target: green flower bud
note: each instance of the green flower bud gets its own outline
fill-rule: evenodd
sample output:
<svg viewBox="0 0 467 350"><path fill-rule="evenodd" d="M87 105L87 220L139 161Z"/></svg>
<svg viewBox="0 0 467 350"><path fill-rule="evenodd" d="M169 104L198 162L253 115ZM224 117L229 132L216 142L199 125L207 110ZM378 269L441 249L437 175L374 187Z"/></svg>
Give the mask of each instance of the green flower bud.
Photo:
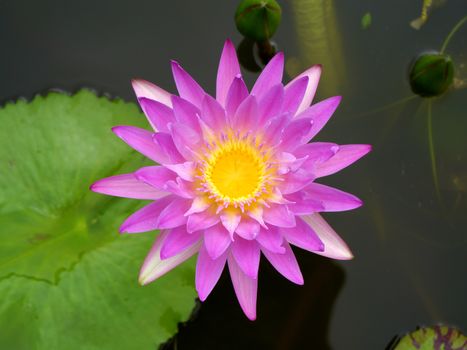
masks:
<svg viewBox="0 0 467 350"><path fill-rule="evenodd" d="M450 56L442 53L434 52L424 53L417 58L410 69L410 84L413 92L421 96L426 97L438 96L444 93L449 88L453 81L454 71L454 66Z"/></svg>
<svg viewBox="0 0 467 350"><path fill-rule="evenodd" d="M235 20L237 28L241 34L250 39L257 41L264 41L271 38L279 26L281 19L281 8L275 0L242 0L237 8L235 15Z"/></svg>

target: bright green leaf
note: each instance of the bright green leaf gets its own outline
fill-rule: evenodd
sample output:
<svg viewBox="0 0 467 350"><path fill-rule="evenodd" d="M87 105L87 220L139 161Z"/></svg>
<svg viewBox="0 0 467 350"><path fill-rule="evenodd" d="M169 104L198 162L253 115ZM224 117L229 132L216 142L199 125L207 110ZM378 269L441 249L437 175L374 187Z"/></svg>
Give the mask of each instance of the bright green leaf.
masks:
<svg viewBox="0 0 467 350"><path fill-rule="evenodd" d="M366 29L369 28L372 22L372 17L370 12L368 12L364 14L361 20L361 27L362 29Z"/></svg>
<svg viewBox="0 0 467 350"><path fill-rule="evenodd" d="M89 191L89 185L98 178L133 171L144 164L144 159L111 133L110 127L125 124L146 127L145 119L135 105L118 100L112 101L84 90L73 96L53 93L45 97L37 97L30 103L19 101L0 109L0 265L0 349L153 349L176 332L177 323L187 319L194 304L193 263L186 263L150 286L142 287L136 282L139 268L155 237L154 233L125 236L118 235L118 227L125 218L144 203L140 201L99 195Z"/></svg>
<svg viewBox="0 0 467 350"><path fill-rule="evenodd" d="M452 327L437 325L439 326L427 327L421 328L402 337L392 349L397 350L425 350L440 349L463 350L467 348L467 337L458 330Z"/></svg>

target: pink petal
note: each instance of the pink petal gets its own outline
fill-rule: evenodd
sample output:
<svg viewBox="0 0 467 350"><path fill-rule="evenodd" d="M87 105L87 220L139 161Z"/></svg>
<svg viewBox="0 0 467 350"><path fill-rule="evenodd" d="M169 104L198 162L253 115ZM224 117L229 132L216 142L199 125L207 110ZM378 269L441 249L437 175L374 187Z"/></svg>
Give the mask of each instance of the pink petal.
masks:
<svg viewBox="0 0 467 350"><path fill-rule="evenodd" d="M311 139L323 128L335 111L340 103L342 98L341 96L335 96L326 99L315 104L310 107L301 113L297 116L297 120L304 119L309 119L313 120L313 124L311 130L306 136L307 141Z"/></svg>
<svg viewBox="0 0 467 350"><path fill-rule="evenodd" d="M136 95L138 99L142 98L146 98L157 101L169 107L172 107L171 98L171 94L163 89L147 81L140 79L135 79L131 81L131 82Z"/></svg>
<svg viewBox="0 0 467 350"><path fill-rule="evenodd" d="M91 185L90 189L95 192L114 196L138 199L157 199L166 196L168 193L155 188L147 184L136 179L135 175L133 173L129 174L125 174L108 177L97 181Z"/></svg>
<svg viewBox="0 0 467 350"><path fill-rule="evenodd" d="M211 129L220 131L227 125L227 121L224 108L215 99L210 96L206 94L202 104L201 118Z"/></svg>
<svg viewBox="0 0 467 350"><path fill-rule="evenodd" d="M176 119L179 123L189 126L192 129L196 131L200 134L201 130L198 120L200 111L196 106L189 102L177 96L173 95L172 98L173 108L173 112Z"/></svg>
<svg viewBox="0 0 467 350"><path fill-rule="evenodd" d="M195 173L196 169L196 163L192 162L183 162L185 163L177 164L169 164L163 165L167 168L173 171L174 172L183 179L187 181L193 182L194 180Z"/></svg>
<svg viewBox="0 0 467 350"><path fill-rule="evenodd" d="M151 231L156 229L159 216L164 209L175 200L175 197L171 195L160 199L145 206L134 213L127 218L120 227L119 231L122 233L135 233Z"/></svg>
<svg viewBox="0 0 467 350"><path fill-rule="evenodd" d="M266 226L263 219L263 208L260 206L251 206L247 211L247 215L257 221L261 226L266 227Z"/></svg>
<svg viewBox="0 0 467 350"><path fill-rule="evenodd" d="M172 71L177 89L179 93L180 97L190 102L197 107L201 109L201 104L203 100L205 93L204 91L194 79L175 61L171 61Z"/></svg>
<svg viewBox="0 0 467 350"><path fill-rule="evenodd" d="M169 132L167 125L175 121L173 110L165 104L146 98L140 98L138 101L149 122L155 131Z"/></svg>
<svg viewBox="0 0 467 350"><path fill-rule="evenodd" d="M251 278L257 279L258 275L259 264L260 258L260 250L258 245L255 240L246 240L240 237L236 237L232 244L232 249L231 247L232 254L236 261L238 265L247 276Z"/></svg>
<svg viewBox="0 0 467 350"><path fill-rule="evenodd" d="M172 193L178 196L183 198L192 199L196 197L196 193L193 189L193 183L183 180L179 177L178 176L175 180L171 180L166 183L165 188L167 191Z"/></svg>
<svg viewBox="0 0 467 350"><path fill-rule="evenodd" d="M152 137L153 133L143 129L131 126L117 126L112 128L112 131L120 138L131 147L142 154L151 159L157 162L159 158Z"/></svg>
<svg viewBox="0 0 467 350"><path fill-rule="evenodd" d="M206 197L195 197L189 209L184 215L187 216L196 213L202 212L209 208L211 204L211 201Z"/></svg>
<svg viewBox="0 0 467 350"><path fill-rule="evenodd" d="M183 163L185 159L182 156L178 151L176 147L170 134L160 132L153 135L153 140L155 148L155 152L157 153L158 157L158 163L162 164L166 164Z"/></svg>
<svg viewBox="0 0 467 350"><path fill-rule="evenodd" d="M263 125L263 123L268 122L272 118L278 116L280 112L281 114L284 97L284 88L281 84L277 84L270 89L258 102L258 116L260 125Z"/></svg>
<svg viewBox="0 0 467 350"><path fill-rule="evenodd" d="M266 122L264 130L266 130L266 134L264 136L265 143L270 144L268 145L274 146L278 144L281 140L284 131L290 121L291 116L287 113L277 116L272 118Z"/></svg>
<svg viewBox="0 0 467 350"><path fill-rule="evenodd" d="M170 124L170 128L174 143L177 149L180 153L185 159L195 159L195 154L194 156L193 150L197 148L202 141L199 133L191 128L183 124L179 123Z"/></svg>
<svg viewBox="0 0 467 350"><path fill-rule="evenodd" d="M238 107L248 95L248 90L242 78L237 76L233 81L226 98L226 108L225 106L226 114L228 119L232 119Z"/></svg>
<svg viewBox="0 0 467 350"><path fill-rule="evenodd" d="M306 250L313 252L320 251L324 251L324 245L317 234L314 231L306 222L299 218L298 217L296 227L292 228L282 228L279 230L282 235L289 243Z"/></svg>
<svg viewBox="0 0 467 350"><path fill-rule="evenodd" d="M200 240L201 232L191 234L187 233L185 226L180 226L171 230L170 230L162 246L160 253L160 258L163 260L177 255L193 245Z"/></svg>
<svg viewBox="0 0 467 350"><path fill-rule="evenodd" d="M332 157L326 161L316 166L315 173L317 177L321 177L333 174L350 165L371 151L371 145L360 145L344 145L340 146L336 154Z"/></svg>
<svg viewBox="0 0 467 350"><path fill-rule="evenodd" d="M256 96L260 99L270 89L275 85L281 83L282 79L284 63L284 56L282 52L279 52L272 58L263 70L257 80L252 89L251 94Z"/></svg>
<svg viewBox="0 0 467 350"><path fill-rule="evenodd" d="M194 232L199 230L203 230L213 226L219 222L219 216L212 212L214 211L208 209L208 210L198 213L192 214L188 217L187 226L187 230L189 233Z"/></svg>
<svg viewBox="0 0 467 350"><path fill-rule="evenodd" d="M238 265L231 254L228 258L228 265L230 274L236 295L241 307L243 311L250 320L256 320L256 311L257 289L257 279L253 279L247 276Z"/></svg>
<svg viewBox="0 0 467 350"><path fill-rule="evenodd" d="M303 190L303 191L308 197L321 202L324 208L323 211L328 211L333 212L351 210L359 207L362 205L362 201L360 199L353 195L343 191L317 183L312 183Z"/></svg>
<svg viewBox="0 0 467 350"><path fill-rule="evenodd" d="M283 106L283 110L289 113L293 116L295 116L298 109L303 100L306 91L308 87L308 83L309 79L308 76L304 76L290 83L285 89L284 102Z"/></svg>
<svg viewBox="0 0 467 350"><path fill-rule="evenodd" d="M140 271L139 278L139 284L145 285L153 281L171 270L195 254L199 250L200 242L193 245L179 254L170 258L162 260L160 257L160 250L165 240L168 233L167 231L162 231L157 238L145 260Z"/></svg>
<svg viewBox="0 0 467 350"><path fill-rule="evenodd" d="M301 103L296 113L296 115L300 113L309 107L315 95L319 81L322 69L321 65L315 65L310 68L295 78L289 83L287 84L286 89L287 89L298 80L303 77L308 76L308 85Z"/></svg>
<svg viewBox="0 0 467 350"><path fill-rule="evenodd" d="M295 218L292 212L288 209L286 205L272 204L269 208L265 207L263 214L264 221L270 224L280 227L294 227L296 223Z"/></svg>
<svg viewBox="0 0 467 350"><path fill-rule="evenodd" d="M317 212L323 211L324 209L322 202L314 198L308 197L301 191L287 195L287 200L294 202L287 205L290 211L294 213L294 215L306 215L311 214Z"/></svg>
<svg viewBox="0 0 467 350"><path fill-rule="evenodd" d="M265 249L261 250L268 260L275 268L281 274L292 282L302 286L304 282L303 277L294 254L288 243L284 241L285 252L281 254L274 253Z"/></svg>
<svg viewBox="0 0 467 350"><path fill-rule="evenodd" d="M335 155L339 148L338 144L323 142L314 142L305 144L295 149L293 153L298 158L307 157L302 167L306 170L315 173L316 169L319 164L328 160Z"/></svg>
<svg viewBox="0 0 467 350"><path fill-rule="evenodd" d="M284 150L291 152L295 150L298 147L308 142L310 138L308 135L311 133L313 125L313 120L310 118L294 119L284 130L280 147Z"/></svg>
<svg viewBox="0 0 467 350"><path fill-rule="evenodd" d="M260 226L258 222L254 220L247 217L243 217L237 227L235 231L235 233L239 235L241 237L248 240L252 240L256 238L256 237L260 231Z"/></svg>
<svg viewBox="0 0 467 350"><path fill-rule="evenodd" d="M221 56L220 60L217 74L216 89L216 98L222 106L226 106L226 100L229 89L234 79L237 75L241 74L235 48L230 40L226 40Z"/></svg>
<svg viewBox="0 0 467 350"><path fill-rule="evenodd" d="M183 225L187 222L187 217L183 215L189 208L191 204L191 200L180 198L176 198L162 211L158 219L157 226L160 229L165 229L174 228Z"/></svg>
<svg viewBox="0 0 467 350"><path fill-rule="evenodd" d="M285 249L283 246L283 238L280 233L278 228L274 226L270 226L268 230L262 228L257 237L256 238L257 242L261 245L261 247L270 251L270 252L282 254L285 253Z"/></svg>
<svg viewBox="0 0 467 350"><path fill-rule="evenodd" d="M227 249L231 243L231 239L229 234L223 226L219 224L217 224L205 230L204 237L204 245L209 255L212 259L216 259L220 257Z"/></svg>
<svg viewBox="0 0 467 350"><path fill-rule="evenodd" d="M250 130L254 130L256 128L258 120L258 108L257 104L256 99L253 95L250 95L241 103L236 111L233 121L233 126L235 130L238 130L244 133Z"/></svg>
<svg viewBox="0 0 467 350"><path fill-rule="evenodd" d="M141 168L135 172L135 176L138 180L148 184L148 185L152 186L157 189L162 190L167 190L167 182L176 179L176 174L172 171L162 166L149 166Z"/></svg>
<svg viewBox="0 0 467 350"><path fill-rule="evenodd" d="M233 210L225 209L220 215L220 219L224 227L227 229L231 236L232 236L235 231L240 223L241 217L238 211L237 210Z"/></svg>
<svg viewBox="0 0 467 350"><path fill-rule="evenodd" d="M278 186L281 193L286 195L289 194L294 193L302 189L308 185L313 182L314 178L315 178L314 173L312 173L303 169L300 169L295 172L286 174L284 177L284 181L279 184Z"/></svg>
<svg viewBox="0 0 467 350"><path fill-rule="evenodd" d="M222 255L216 259L212 259L209 255L205 247L201 246L198 257L196 268L196 272L195 283L198 294L201 301L205 301L208 296L218 281L221 275L225 265L227 254Z"/></svg>
<svg viewBox="0 0 467 350"><path fill-rule="evenodd" d="M324 245L324 252L314 252L317 254L325 256L331 258L341 260L349 260L353 258L353 255L347 245L329 225L319 214L315 213L316 214L307 215L302 217L311 227L319 237Z"/></svg>

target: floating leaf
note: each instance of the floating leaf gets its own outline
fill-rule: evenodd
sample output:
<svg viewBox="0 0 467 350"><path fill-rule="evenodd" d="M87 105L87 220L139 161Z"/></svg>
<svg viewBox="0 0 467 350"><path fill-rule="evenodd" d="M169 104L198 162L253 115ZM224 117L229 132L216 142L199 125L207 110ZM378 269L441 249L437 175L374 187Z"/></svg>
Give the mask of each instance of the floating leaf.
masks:
<svg viewBox="0 0 467 350"><path fill-rule="evenodd" d="M402 337L392 348L394 350L441 350L445 349L458 350L463 350L467 348L467 337L458 330L451 327L438 325L433 327L423 327Z"/></svg>
<svg viewBox="0 0 467 350"><path fill-rule="evenodd" d="M89 191L89 185L97 179L114 174L128 172L143 164L143 156L139 157L109 131L112 126L122 124L145 126L144 118L135 105L96 97L93 93L83 90L73 96L52 93L45 97L38 96L30 103L19 101L0 109L0 233L0 296L0 349L153 349L176 332L177 323L187 318L194 304L195 292L191 282L193 278L193 264L188 263L150 286L142 287L136 282L139 268L156 234L121 236L117 233L119 224L140 205L140 201L102 196Z"/></svg>
<svg viewBox="0 0 467 350"><path fill-rule="evenodd" d="M281 21L282 10L279 4L274 0L242 0L237 8L235 15L235 21L238 31L247 38L257 41L264 41L270 39L276 31Z"/></svg>

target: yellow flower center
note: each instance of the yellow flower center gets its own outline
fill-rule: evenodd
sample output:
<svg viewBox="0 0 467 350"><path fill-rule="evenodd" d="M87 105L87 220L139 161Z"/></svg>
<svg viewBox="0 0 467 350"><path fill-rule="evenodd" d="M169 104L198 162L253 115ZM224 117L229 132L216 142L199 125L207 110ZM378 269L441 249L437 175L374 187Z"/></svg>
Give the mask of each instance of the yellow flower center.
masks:
<svg viewBox="0 0 467 350"><path fill-rule="evenodd" d="M216 200L222 202L226 205L233 204L248 204L257 197L264 191L266 170L266 160L265 155L254 143L244 140L232 139L218 146L210 152L206 160L205 167L203 172L204 182L209 191Z"/></svg>

